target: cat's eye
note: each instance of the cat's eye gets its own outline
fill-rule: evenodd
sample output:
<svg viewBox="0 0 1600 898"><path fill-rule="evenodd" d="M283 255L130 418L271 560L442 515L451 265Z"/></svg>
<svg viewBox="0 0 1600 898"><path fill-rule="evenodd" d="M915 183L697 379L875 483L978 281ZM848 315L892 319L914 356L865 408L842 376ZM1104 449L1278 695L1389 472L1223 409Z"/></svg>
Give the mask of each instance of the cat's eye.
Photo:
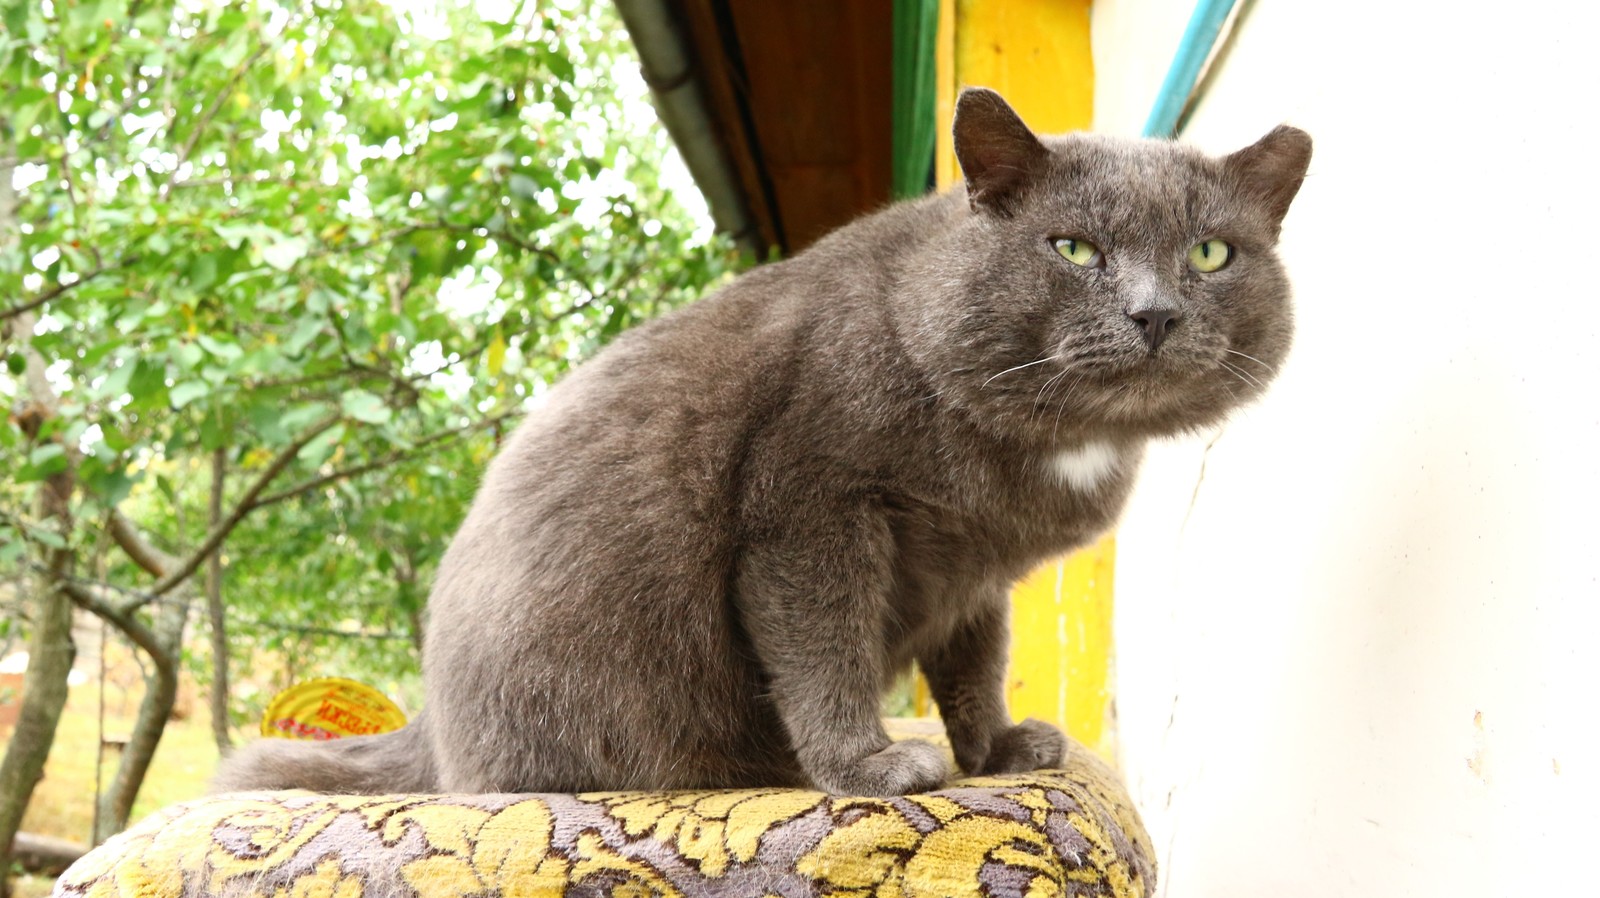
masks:
<svg viewBox="0 0 1600 898"><path fill-rule="evenodd" d="M1103 256L1098 248L1088 241L1075 238L1056 238L1052 242L1056 252L1068 261L1080 267L1093 268L1100 267L1104 261Z"/></svg>
<svg viewBox="0 0 1600 898"><path fill-rule="evenodd" d="M1195 245L1188 252L1188 263L1193 270L1202 273L1210 273L1221 269L1229 262L1233 254L1232 246L1221 240L1211 239Z"/></svg>

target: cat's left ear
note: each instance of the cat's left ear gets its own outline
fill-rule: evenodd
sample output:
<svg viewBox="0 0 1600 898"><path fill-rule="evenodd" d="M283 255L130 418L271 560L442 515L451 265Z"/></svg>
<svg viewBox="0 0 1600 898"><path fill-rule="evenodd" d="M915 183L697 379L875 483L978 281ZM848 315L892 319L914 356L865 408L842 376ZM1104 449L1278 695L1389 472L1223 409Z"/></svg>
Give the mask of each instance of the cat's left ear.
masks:
<svg viewBox="0 0 1600 898"><path fill-rule="evenodd" d="M1266 205L1276 223L1281 223L1298 191L1306 173L1312 153L1312 140L1306 132L1287 125L1280 125L1254 144L1225 157L1224 163L1245 190Z"/></svg>
<svg viewBox="0 0 1600 898"><path fill-rule="evenodd" d="M985 88L966 88L958 97L953 124L954 150L965 177L969 201L975 211L985 208L1003 213L1009 211L1011 201L1033 173L1042 167L1049 152L998 92Z"/></svg>

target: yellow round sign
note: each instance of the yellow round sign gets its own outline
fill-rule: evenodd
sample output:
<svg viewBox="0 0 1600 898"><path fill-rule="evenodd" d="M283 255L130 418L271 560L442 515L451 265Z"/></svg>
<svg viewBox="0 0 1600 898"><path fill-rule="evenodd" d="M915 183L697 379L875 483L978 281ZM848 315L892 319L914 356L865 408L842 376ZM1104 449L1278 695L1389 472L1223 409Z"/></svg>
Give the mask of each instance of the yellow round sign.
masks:
<svg viewBox="0 0 1600 898"><path fill-rule="evenodd" d="M342 678L319 678L292 685L275 696L263 717L261 731L264 736L304 740L327 740L356 735L368 735L396 731L406 724L406 717L399 707L375 688L359 682Z"/></svg>

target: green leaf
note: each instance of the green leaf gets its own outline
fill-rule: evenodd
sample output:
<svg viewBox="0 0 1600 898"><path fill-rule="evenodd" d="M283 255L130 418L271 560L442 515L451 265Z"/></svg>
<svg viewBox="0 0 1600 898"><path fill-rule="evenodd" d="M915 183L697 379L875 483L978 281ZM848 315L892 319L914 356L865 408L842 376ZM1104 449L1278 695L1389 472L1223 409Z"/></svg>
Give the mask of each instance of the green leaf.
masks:
<svg viewBox="0 0 1600 898"><path fill-rule="evenodd" d="M263 260L269 265L281 271L287 271L307 255L310 245L307 240L297 237L284 237L274 241L258 244Z"/></svg>
<svg viewBox="0 0 1600 898"><path fill-rule="evenodd" d="M299 321L292 334L283 346L285 354L292 356L299 356L322 331L324 322L317 316L306 316Z"/></svg>
<svg viewBox="0 0 1600 898"><path fill-rule="evenodd" d="M540 191L539 185L531 177L518 173L511 175L508 181L511 195L515 198L527 201L534 201Z"/></svg>
<svg viewBox="0 0 1600 898"><path fill-rule="evenodd" d="M623 304L619 304L613 307L600 331L601 339L609 339L620 333L628 321L629 317L629 308Z"/></svg>
<svg viewBox="0 0 1600 898"><path fill-rule="evenodd" d="M203 361L204 355L200 347L192 343L182 343L172 348L171 353L173 359L182 367L187 370L193 370Z"/></svg>
<svg viewBox="0 0 1600 898"><path fill-rule="evenodd" d="M173 408L180 409L201 398L211 393L213 387L203 380L194 380L181 382L170 389L170 400Z"/></svg>
<svg viewBox="0 0 1600 898"><path fill-rule="evenodd" d="M278 422L282 429L290 433L296 433L304 429L314 422L324 417L330 409L326 404L318 402L303 404L282 413L278 418Z"/></svg>
<svg viewBox="0 0 1600 898"><path fill-rule="evenodd" d="M34 4L24 3L6 4L3 14L3 21L7 32L12 35L22 35L26 32L29 20L30 8L37 9Z"/></svg>
<svg viewBox="0 0 1600 898"><path fill-rule="evenodd" d="M189 268L190 286L197 291L203 291L209 288L217 281L219 268L216 256L209 253L195 256Z"/></svg>
<svg viewBox="0 0 1600 898"><path fill-rule="evenodd" d="M178 501L176 490L171 478L164 475L158 474L156 477L156 485L158 490L168 501L171 505L176 505Z"/></svg>
<svg viewBox="0 0 1600 898"><path fill-rule="evenodd" d="M134 369L126 391L132 396L134 406L141 409L146 409L166 404L165 366L154 363L145 358L135 362L124 361L124 365L131 365Z"/></svg>
<svg viewBox="0 0 1600 898"><path fill-rule="evenodd" d="M13 479L18 483L25 483L41 481L66 469L68 462L64 449L60 444L52 442L38 446L30 452L28 462L18 468Z"/></svg>
<svg viewBox="0 0 1600 898"><path fill-rule="evenodd" d="M224 239L231 248L238 249L246 243L254 240L266 230L256 223L234 223L219 221L212 225L213 232Z"/></svg>
<svg viewBox="0 0 1600 898"><path fill-rule="evenodd" d="M22 542L15 535L9 535L4 531L0 529L0 564L13 565L22 557L24 549ZM8 617L0 618L0 639L9 635L12 619Z"/></svg>
<svg viewBox="0 0 1600 898"><path fill-rule="evenodd" d="M223 341L206 334L200 334L196 338L201 347L221 360L230 362L239 359L243 354L243 350L235 343Z"/></svg>
<svg viewBox="0 0 1600 898"><path fill-rule="evenodd" d="M226 447L232 434L232 422L226 419L222 408L218 408L215 412L206 415L201 423L200 432L200 441L202 448L209 452Z"/></svg>
<svg viewBox="0 0 1600 898"><path fill-rule="evenodd" d="M52 549L63 549L67 547L68 543L60 534L48 528L34 525L27 525L28 534L34 540Z"/></svg>
<svg viewBox="0 0 1600 898"><path fill-rule="evenodd" d="M87 462L80 472L81 478L88 490L97 495L103 505L109 508L119 505L129 494L136 481L134 477L128 475L121 465L107 466L97 463L92 468Z"/></svg>
<svg viewBox="0 0 1600 898"><path fill-rule="evenodd" d="M64 447L58 443L51 442L37 446L29 453L29 464L38 465L59 458L64 457L65 453Z"/></svg>
<svg viewBox="0 0 1600 898"><path fill-rule="evenodd" d="M118 427L108 422L101 422L102 439L108 450L117 453L122 453L131 448L134 444Z"/></svg>
<svg viewBox="0 0 1600 898"><path fill-rule="evenodd" d="M314 465L318 465L327 460L344 436L345 428L343 424L338 424L318 435L304 446L298 454L298 458Z"/></svg>
<svg viewBox="0 0 1600 898"><path fill-rule="evenodd" d="M390 420L392 412L383 402L381 398L367 391L357 389L346 391L342 396L341 405L345 413L356 420L372 424L383 424Z"/></svg>

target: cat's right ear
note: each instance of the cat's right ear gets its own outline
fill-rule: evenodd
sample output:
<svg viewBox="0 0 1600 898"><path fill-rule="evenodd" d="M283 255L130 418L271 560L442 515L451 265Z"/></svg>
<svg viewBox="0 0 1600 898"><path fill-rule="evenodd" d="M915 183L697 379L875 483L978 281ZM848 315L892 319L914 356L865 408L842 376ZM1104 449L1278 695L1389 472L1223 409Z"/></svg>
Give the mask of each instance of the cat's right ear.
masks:
<svg viewBox="0 0 1600 898"><path fill-rule="evenodd" d="M958 97L953 124L954 150L965 177L969 201L975 211L986 209L1002 213L1009 212L1011 202L1030 176L1041 167L1049 152L1015 112L997 92L986 88L965 88Z"/></svg>
<svg viewBox="0 0 1600 898"><path fill-rule="evenodd" d="M1305 131L1286 125L1280 125L1252 145L1224 157L1225 165L1247 192L1266 205L1275 222L1281 223L1301 186L1309 165L1312 151L1312 140Z"/></svg>

